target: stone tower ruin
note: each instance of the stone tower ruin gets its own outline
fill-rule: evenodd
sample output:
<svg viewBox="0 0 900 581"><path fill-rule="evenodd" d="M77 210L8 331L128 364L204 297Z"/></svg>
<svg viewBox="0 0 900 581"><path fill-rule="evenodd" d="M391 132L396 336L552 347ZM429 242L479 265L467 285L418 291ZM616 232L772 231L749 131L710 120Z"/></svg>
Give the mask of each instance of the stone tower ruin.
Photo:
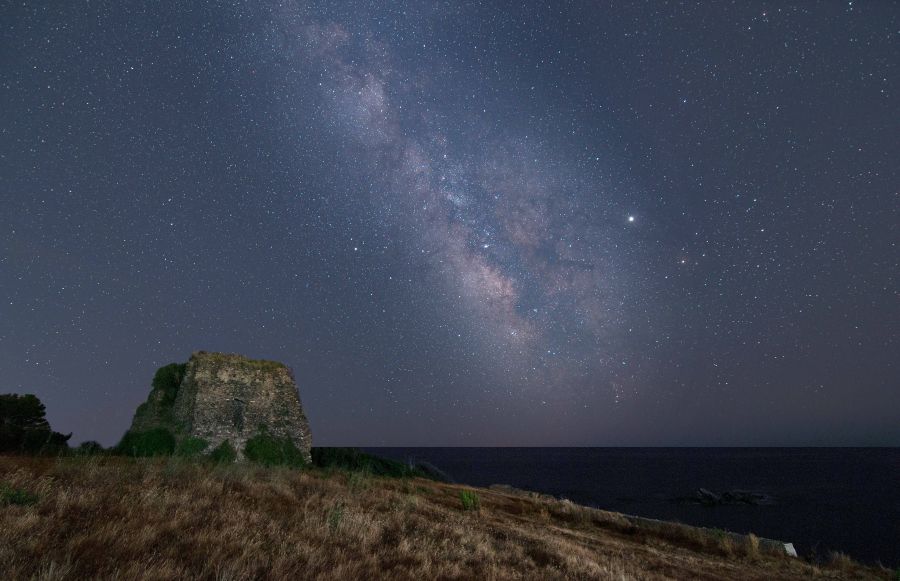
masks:
<svg viewBox="0 0 900 581"><path fill-rule="evenodd" d="M311 435L291 370L284 364L272 361L250 359L240 355L197 351L186 364L174 364L161 368L154 379L153 389L146 403L137 408L130 432L142 432L161 429L169 430L178 442L191 437L206 444L206 449L210 451L226 441L236 450L240 458L248 440L263 432L277 438L289 438L310 462Z"/></svg>

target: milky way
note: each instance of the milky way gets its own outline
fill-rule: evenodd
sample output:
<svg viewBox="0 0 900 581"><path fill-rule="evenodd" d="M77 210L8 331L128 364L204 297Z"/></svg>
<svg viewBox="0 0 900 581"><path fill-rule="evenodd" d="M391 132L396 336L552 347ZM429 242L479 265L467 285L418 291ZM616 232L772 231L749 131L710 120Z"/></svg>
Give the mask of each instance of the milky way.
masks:
<svg viewBox="0 0 900 581"><path fill-rule="evenodd" d="M449 314L463 320L475 333L479 351L501 365L498 380L513 373L522 378L518 393L535 384L545 385L550 373L555 391L573 388L572 374L601 368L616 351L613 340L622 311L613 298L615 261L604 256L602 248L614 248L611 222L621 222L622 215L607 204L596 216L583 216L584 203L577 198L590 189L586 176L580 179L565 169L565 159L554 164L540 148L529 144L526 135L512 141L478 126L478 143L453 144L444 127L453 119L429 119L427 107L420 106L437 89L427 80L410 88L405 99L400 94L409 73L391 64L390 50L372 39L371 31L352 32L338 23L308 24L291 12L275 12L275 35L283 58L311 69L323 80L316 85L323 104L323 117L332 120L339 137L355 140L377 191L375 203L385 219L413 232L407 252L420 253L441 280L440 292L453 305ZM452 152L464 149L464 158Z"/></svg>
<svg viewBox="0 0 900 581"><path fill-rule="evenodd" d="M502 10L489 4L282 2L194 3L166 10L142 3L3 9L0 97L0 227L0 359L6 391L35 391L46 401L52 422L80 439L117 440L145 393L154 368L206 348L282 360L294 368L317 442L325 444L465 445L766 444L899 443L896 353L900 313L897 298L896 29L896 9L886 3L771 6L532 4Z"/></svg>

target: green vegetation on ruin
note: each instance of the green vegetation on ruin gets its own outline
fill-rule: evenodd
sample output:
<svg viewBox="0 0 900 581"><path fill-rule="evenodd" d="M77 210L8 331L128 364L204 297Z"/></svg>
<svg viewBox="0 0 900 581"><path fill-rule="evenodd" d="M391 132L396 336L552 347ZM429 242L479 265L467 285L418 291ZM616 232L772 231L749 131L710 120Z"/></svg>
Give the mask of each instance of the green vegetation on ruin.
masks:
<svg viewBox="0 0 900 581"><path fill-rule="evenodd" d="M225 440L209 454L209 458L213 463L220 464L229 464L235 462L237 458L237 452L228 440Z"/></svg>
<svg viewBox="0 0 900 581"><path fill-rule="evenodd" d="M261 429L257 435L247 441L244 450L245 457L251 461L268 466L280 465L294 467L301 467L305 465L306 461L303 454L290 438L279 437L269 434L267 430Z"/></svg>
<svg viewBox="0 0 900 581"><path fill-rule="evenodd" d="M239 354L227 354L215 352L210 352L200 351L192 354L191 359L202 359L215 365L238 365L242 367L263 371L273 371L277 370L288 369L286 365L280 362L276 361L260 359L251 359Z"/></svg>
<svg viewBox="0 0 900 581"><path fill-rule="evenodd" d="M186 372L186 364L180 363L171 363L157 369L152 382L152 388L146 402L139 405L135 413L133 425L138 433L153 428L165 428L174 436L178 435L181 430L174 418L174 404L182 381Z"/></svg>
<svg viewBox="0 0 900 581"><path fill-rule="evenodd" d="M138 407L135 413L132 429L127 431L115 449L117 453L130 456L141 457L164 456L174 454L179 440L180 430L174 416L174 404L182 381L186 372L186 363L171 363L161 367L155 372L152 382L152 388L147 400Z"/></svg>
<svg viewBox="0 0 900 581"><path fill-rule="evenodd" d="M175 448L175 455L183 457L198 457L204 454L209 447L209 442L199 437L189 437L184 438L178 442Z"/></svg>
<svg viewBox="0 0 900 581"><path fill-rule="evenodd" d="M117 453L128 456L142 457L169 456L175 454L176 440L172 432L164 428L155 428L144 431L128 431L114 449Z"/></svg>

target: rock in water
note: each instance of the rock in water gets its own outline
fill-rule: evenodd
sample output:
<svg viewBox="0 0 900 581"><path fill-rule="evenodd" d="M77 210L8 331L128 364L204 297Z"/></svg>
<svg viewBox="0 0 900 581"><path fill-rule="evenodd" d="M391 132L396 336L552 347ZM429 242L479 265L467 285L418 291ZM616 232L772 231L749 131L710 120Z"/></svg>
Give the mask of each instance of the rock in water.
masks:
<svg viewBox="0 0 900 581"><path fill-rule="evenodd" d="M704 488L699 488L697 492L697 497L698 501L704 504L717 504L721 503L722 499L719 495L708 490Z"/></svg>
<svg viewBox="0 0 900 581"><path fill-rule="evenodd" d="M236 450L240 459L248 439L264 432L273 437L290 439L310 462L311 435L291 370L280 362L250 359L240 355L197 351L186 364L174 364L161 368L154 377L153 388L147 402L138 408L130 432L144 432L157 429L167 429L179 443L191 438L203 441L208 452L226 441Z"/></svg>
<svg viewBox="0 0 900 581"><path fill-rule="evenodd" d="M775 503L775 499L771 496L765 493L745 490L734 490L726 491L720 494L716 493L704 488L699 488L695 494L694 501L705 505L734 505L741 504L757 506L770 505Z"/></svg>

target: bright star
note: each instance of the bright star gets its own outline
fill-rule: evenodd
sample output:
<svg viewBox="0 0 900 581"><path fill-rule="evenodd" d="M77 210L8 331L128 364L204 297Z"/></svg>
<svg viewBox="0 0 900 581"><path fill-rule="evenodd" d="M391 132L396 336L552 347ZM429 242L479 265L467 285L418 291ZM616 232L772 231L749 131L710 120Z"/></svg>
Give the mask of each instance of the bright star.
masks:
<svg viewBox="0 0 900 581"><path fill-rule="evenodd" d="M628 216L627 220L628 220L629 223L633 223L635 221L635 217L633 216Z"/></svg>

